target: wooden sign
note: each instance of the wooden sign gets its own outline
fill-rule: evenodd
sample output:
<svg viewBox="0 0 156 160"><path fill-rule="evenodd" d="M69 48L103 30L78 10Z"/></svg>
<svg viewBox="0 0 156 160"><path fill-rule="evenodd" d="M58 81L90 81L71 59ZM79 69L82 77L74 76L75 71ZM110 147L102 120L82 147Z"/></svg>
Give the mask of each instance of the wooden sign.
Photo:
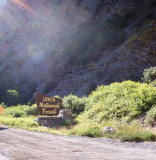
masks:
<svg viewBox="0 0 156 160"><path fill-rule="evenodd" d="M52 116L56 115L55 116L59 114L59 112L62 107L62 99L48 96L41 94L35 94L35 98L37 103L39 114L42 115Z"/></svg>
<svg viewBox="0 0 156 160"><path fill-rule="evenodd" d="M0 105L0 113L1 115L4 111L4 110Z"/></svg>

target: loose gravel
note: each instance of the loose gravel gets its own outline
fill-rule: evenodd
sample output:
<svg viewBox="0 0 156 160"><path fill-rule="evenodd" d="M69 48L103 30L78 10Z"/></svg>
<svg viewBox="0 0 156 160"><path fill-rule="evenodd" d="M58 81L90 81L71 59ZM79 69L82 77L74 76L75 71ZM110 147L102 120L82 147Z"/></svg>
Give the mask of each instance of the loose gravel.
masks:
<svg viewBox="0 0 156 160"><path fill-rule="evenodd" d="M75 136L58 136L46 133L42 133L23 130L17 129L7 128L9 129L0 129L0 147L8 154L0 154L1 155L6 158L12 158L12 160L156 160L156 142L142 142L140 143L122 142L119 140L110 139L106 138L94 138ZM8 159L3 159L6 160ZM1 160L1 156L0 159Z"/></svg>

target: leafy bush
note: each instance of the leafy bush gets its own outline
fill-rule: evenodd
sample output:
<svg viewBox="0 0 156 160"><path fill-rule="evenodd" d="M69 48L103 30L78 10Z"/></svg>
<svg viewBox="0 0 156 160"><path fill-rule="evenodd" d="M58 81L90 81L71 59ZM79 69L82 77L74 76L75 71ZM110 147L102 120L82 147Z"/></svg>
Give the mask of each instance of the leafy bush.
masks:
<svg viewBox="0 0 156 160"><path fill-rule="evenodd" d="M38 115L38 109L36 104L31 105L33 106L28 106L25 110L27 115Z"/></svg>
<svg viewBox="0 0 156 160"><path fill-rule="evenodd" d="M8 107L4 104L4 102L0 104L0 106L2 106L4 108Z"/></svg>
<svg viewBox="0 0 156 160"><path fill-rule="evenodd" d="M107 86L101 86L96 89L96 91L93 91L91 95L90 93L89 99L89 103L90 102L87 107L88 110L86 111L81 115L77 117L77 121L80 122L88 120L91 120L96 122L99 123L105 120L112 119L122 119L128 121L132 119L133 118L138 116L144 112L149 110L156 100L156 89L153 87L148 85L130 81L125 81L121 83L112 83L111 85Z"/></svg>
<svg viewBox="0 0 156 160"><path fill-rule="evenodd" d="M156 80L155 80L151 82L150 85L154 87L156 87Z"/></svg>
<svg viewBox="0 0 156 160"><path fill-rule="evenodd" d="M12 89L6 91L7 93L7 104L8 106L13 105L17 105L19 102L19 97L18 99L19 93L15 90L10 90Z"/></svg>
<svg viewBox="0 0 156 160"><path fill-rule="evenodd" d="M35 104L31 106L27 105L21 105L9 107L6 108L4 114L13 115L13 117L24 117L30 115L38 115L38 112L37 105Z"/></svg>
<svg viewBox="0 0 156 160"><path fill-rule="evenodd" d="M153 123L156 122L156 105L155 103L152 107L147 113L145 121L147 124L151 125L155 124Z"/></svg>
<svg viewBox="0 0 156 160"><path fill-rule="evenodd" d="M22 110L16 110L18 111L14 112L13 116L17 118L18 117L23 117L25 114L26 113Z"/></svg>
<svg viewBox="0 0 156 160"><path fill-rule="evenodd" d="M146 83L150 83L154 81L155 79L156 81L156 67L152 67L148 69L145 69L143 74L144 78L143 76L143 81Z"/></svg>
<svg viewBox="0 0 156 160"><path fill-rule="evenodd" d="M87 99L86 97L80 98L78 98L78 97L71 94L71 95L64 97L63 100L62 104L64 108L71 109L72 112L74 117L75 117L85 110L85 107L87 103Z"/></svg>
<svg viewBox="0 0 156 160"><path fill-rule="evenodd" d="M61 123L62 126L68 126L72 124L71 120L63 120Z"/></svg>
<svg viewBox="0 0 156 160"><path fill-rule="evenodd" d="M15 97L18 97L19 93L15 90L9 90L6 92Z"/></svg>

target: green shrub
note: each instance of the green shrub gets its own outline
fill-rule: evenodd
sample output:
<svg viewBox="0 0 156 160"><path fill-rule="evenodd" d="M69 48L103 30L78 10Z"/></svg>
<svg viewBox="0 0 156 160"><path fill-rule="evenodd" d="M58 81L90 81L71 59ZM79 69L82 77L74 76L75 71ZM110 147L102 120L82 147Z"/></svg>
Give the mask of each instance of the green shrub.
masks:
<svg viewBox="0 0 156 160"><path fill-rule="evenodd" d="M18 117L23 117L25 114L25 112L21 110L18 110L12 115L17 118Z"/></svg>
<svg viewBox="0 0 156 160"><path fill-rule="evenodd" d="M61 123L62 126L68 126L72 124L71 120L63 120Z"/></svg>
<svg viewBox="0 0 156 160"><path fill-rule="evenodd" d="M28 106L26 109L26 114L29 115L38 115L38 109L36 104L31 105L33 106Z"/></svg>
<svg viewBox="0 0 156 160"><path fill-rule="evenodd" d="M19 99L18 96L19 98L19 93L15 90L10 90L12 89L6 91L7 93L7 104L8 106L13 105L17 105L19 103Z"/></svg>
<svg viewBox="0 0 156 160"><path fill-rule="evenodd" d="M8 107L6 108L4 114L13 115L13 117L23 117L31 115L38 115L38 112L37 105L35 104L31 106L27 105L21 105Z"/></svg>
<svg viewBox="0 0 156 160"><path fill-rule="evenodd" d="M146 69L144 70L143 77L143 81L146 83L150 83L156 80L156 67L152 67L148 69Z"/></svg>
<svg viewBox="0 0 156 160"><path fill-rule="evenodd" d="M7 94L8 93L13 96L16 97L20 96L19 95L19 93L15 90L7 90Z"/></svg>
<svg viewBox="0 0 156 160"><path fill-rule="evenodd" d="M122 119L128 121L132 119L133 118L138 116L144 112L149 110L156 100L156 89L153 87L146 84L143 84L130 81L125 81L121 83L112 83L111 85L107 86L101 86L96 89L96 91L93 91L91 95L90 93L89 99L89 103L87 107L87 111L77 117L77 121L80 122L88 120L91 120L96 122L99 123L105 120L114 119Z"/></svg>
<svg viewBox="0 0 156 160"><path fill-rule="evenodd" d="M72 112L74 117L75 117L85 110L85 107L87 103L87 99L86 97L80 98L78 98L78 97L71 94L71 95L64 97L63 100L62 104L64 108L71 109Z"/></svg>
<svg viewBox="0 0 156 160"><path fill-rule="evenodd" d="M151 82L150 85L154 87L156 87L156 80L155 80Z"/></svg>
<svg viewBox="0 0 156 160"><path fill-rule="evenodd" d="M155 103L152 107L147 113L145 121L147 124L151 125L155 124L153 123L156 122L156 105Z"/></svg>
<svg viewBox="0 0 156 160"><path fill-rule="evenodd" d="M127 135L126 134L121 136L121 140L124 141L130 141L130 142L134 141L138 142L145 141L155 141L156 139L156 134L155 136L152 132L148 131L141 131L143 132L138 132L133 134Z"/></svg>
<svg viewBox="0 0 156 160"><path fill-rule="evenodd" d="M4 104L4 103L3 101L0 105L1 106L4 108L8 107Z"/></svg>

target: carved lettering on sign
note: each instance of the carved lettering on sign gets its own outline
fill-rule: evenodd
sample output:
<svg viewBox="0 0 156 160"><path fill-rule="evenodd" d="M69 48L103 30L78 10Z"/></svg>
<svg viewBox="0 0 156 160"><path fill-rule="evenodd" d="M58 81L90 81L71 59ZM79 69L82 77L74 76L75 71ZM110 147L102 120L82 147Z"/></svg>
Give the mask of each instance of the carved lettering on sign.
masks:
<svg viewBox="0 0 156 160"><path fill-rule="evenodd" d="M62 99L54 97L47 96L42 94L35 94L35 98L37 103L38 109L40 115L47 115L49 116L58 115L60 110L62 107Z"/></svg>

